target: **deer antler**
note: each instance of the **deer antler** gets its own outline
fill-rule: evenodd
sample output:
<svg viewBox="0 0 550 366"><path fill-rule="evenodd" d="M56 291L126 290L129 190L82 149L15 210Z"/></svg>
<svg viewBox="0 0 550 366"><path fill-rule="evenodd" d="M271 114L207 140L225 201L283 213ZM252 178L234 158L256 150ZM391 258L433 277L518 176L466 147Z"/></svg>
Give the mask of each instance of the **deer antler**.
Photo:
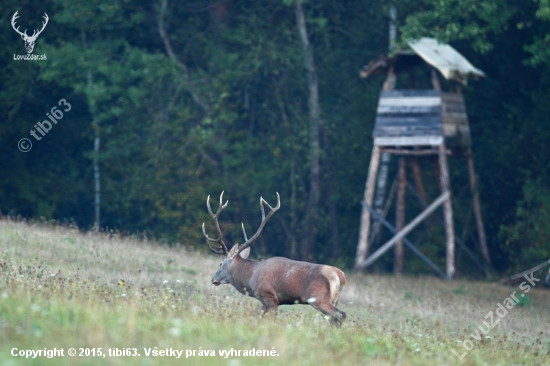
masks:
<svg viewBox="0 0 550 366"><path fill-rule="evenodd" d="M219 215L223 209L227 206L228 202L227 200L225 204L223 204L223 190L220 196L220 201L218 211L214 214L211 208L210 203L210 195L208 196L207 201L207 208L210 215L213 219L215 224L218 235L217 239L210 238L205 231L205 224L203 223L202 227L203 235L206 237L208 246L211 251L217 254L221 254L225 255L228 253L227 248L223 240L223 234L220 228L218 220ZM217 243L217 245L212 245L211 243Z"/></svg>
<svg viewBox="0 0 550 366"><path fill-rule="evenodd" d="M276 211L280 208L280 197L277 191L277 207L273 208L260 196L260 203L262 214L262 221L260 226L256 233L248 240L244 227L244 223L242 225L243 234L245 239L245 243L241 244L238 249L238 252L240 252L248 247L260 234L265 224L273 214ZM269 208L269 212L267 216L265 215L264 204Z"/></svg>
<svg viewBox="0 0 550 366"><path fill-rule="evenodd" d="M26 29L24 33L20 31L19 32L19 27L18 25L16 29L16 19L19 18L18 13L18 11L16 11L13 16L11 22L12 27L16 32L22 36L24 36L28 37L26 33Z"/></svg>
<svg viewBox="0 0 550 366"><path fill-rule="evenodd" d="M33 35L29 37L30 39L35 40L42 32L45 28L48 23L49 18L47 14L45 12L44 18L45 22L42 22L43 26L41 30L37 32L37 30L35 30L33 31Z"/></svg>
<svg viewBox="0 0 550 366"><path fill-rule="evenodd" d="M26 28L24 32L19 31L19 27L18 25L16 29L16 19L19 18L18 13L18 11L16 11L13 16L11 22L12 28L19 34L26 39L30 41L34 41L40 34L45 28L48 23L49 19L48 15L45 12L44 18L45 22L42 22L43 26L41 30L40 31L34 30L32 35L28 36L26 32Z"/></svg>

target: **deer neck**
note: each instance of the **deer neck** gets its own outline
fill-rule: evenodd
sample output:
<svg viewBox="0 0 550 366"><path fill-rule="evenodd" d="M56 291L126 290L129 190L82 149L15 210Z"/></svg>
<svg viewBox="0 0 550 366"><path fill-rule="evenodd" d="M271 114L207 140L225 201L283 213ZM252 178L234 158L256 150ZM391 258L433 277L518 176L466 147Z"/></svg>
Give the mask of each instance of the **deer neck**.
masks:
<svg viewBox="0 0 550 366"><path fill-rule="evenodd" d="M237 290L243 294L253 297L253 292L249 284L249 282L253 274L254 268L257 263L249 260L244 259L237 255L231 268L231 283Z"/></svg>

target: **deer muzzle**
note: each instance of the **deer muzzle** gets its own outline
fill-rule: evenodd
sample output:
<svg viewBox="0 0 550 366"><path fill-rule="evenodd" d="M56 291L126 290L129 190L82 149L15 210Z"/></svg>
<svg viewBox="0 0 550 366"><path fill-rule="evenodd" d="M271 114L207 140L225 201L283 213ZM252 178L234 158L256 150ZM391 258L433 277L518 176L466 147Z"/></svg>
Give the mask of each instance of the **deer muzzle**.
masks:
<svg viewBox="0 0 550 366"><path fill-rule="evenodd" d="M211 281L213 285L217 286L221 284L226 284L230 283L230 282L227 277L226 273L221 270L218 270L213 277Z"/></svg>

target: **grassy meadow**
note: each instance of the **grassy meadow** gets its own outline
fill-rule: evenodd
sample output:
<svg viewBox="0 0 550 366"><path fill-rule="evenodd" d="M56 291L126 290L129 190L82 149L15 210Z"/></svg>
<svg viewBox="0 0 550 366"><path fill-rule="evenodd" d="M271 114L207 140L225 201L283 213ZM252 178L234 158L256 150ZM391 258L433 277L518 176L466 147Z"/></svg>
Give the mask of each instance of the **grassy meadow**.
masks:
<svg viewBox="0 0 550 366"><path fill-rule="evenodd" d="M538 285L505 315L497 326L476 340L470 336L483 323L485 315L519 288L459 280L447 282L434 277L402 277L346 273L348 281L338 306L349 315L342 329L332 328L323 316L308 306L281 306L276 320L260 318L260 302L237 293L230 285L214 287L209 282L218 265L219 257L201 250L164 246L135 237L123 237L106 233L84 233L73 228L44 224L17 222L3 218L0 222L0 365L229 365L550 365L550 292ZM12 356L13 350L64 349L64 356L55 358ZM219 356L219 350L274 350L274 356ZM156 347L157 351L169 349L183 351L181 358L170 356L146 356L145 352ZM126 349L140 356L108 356L108 349ZM460 360L451 352L464 353L464 340L472 340L473 348ZM86 349L101 349L106 356L77 356ZM73 357L66 355L70 347L77 349L77 355ZM185 357L188 350L195 350L195 356Z"/></svg>

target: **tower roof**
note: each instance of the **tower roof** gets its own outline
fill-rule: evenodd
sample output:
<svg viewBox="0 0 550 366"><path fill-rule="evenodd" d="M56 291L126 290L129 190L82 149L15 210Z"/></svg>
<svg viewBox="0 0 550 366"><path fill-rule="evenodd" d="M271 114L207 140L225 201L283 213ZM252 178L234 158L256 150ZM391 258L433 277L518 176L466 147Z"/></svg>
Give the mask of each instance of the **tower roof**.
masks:
<svg viewBox="0 0 550 366"><path fill-rule="evenodd" d="M432 38L423 38L409 43L410 49L397 52L394 56L382 55L361 69L360 76L364 78L385 72L389 66L394 66L394 71L398 73L415 66L422 60L436 68L446 79L453 80L466 84L468 78L472 78L476 79L485 76L484 72L474 66L461 54L449 45L438 43L438 41Z"/></svg>

